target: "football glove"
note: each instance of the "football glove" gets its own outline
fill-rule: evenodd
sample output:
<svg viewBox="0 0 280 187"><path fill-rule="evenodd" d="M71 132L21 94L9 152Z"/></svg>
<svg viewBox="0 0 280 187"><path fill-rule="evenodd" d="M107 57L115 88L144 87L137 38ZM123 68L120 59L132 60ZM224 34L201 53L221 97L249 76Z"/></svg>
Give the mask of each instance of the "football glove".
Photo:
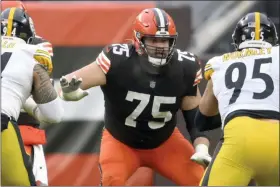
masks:
<svg viewBox="0 0 280 187"><path fill-rule="evenodd" d="M61 91L59 94L59 95L63 100L68 101L77 101L83 98L89 94L88 91L82 90L80 87L82 82L82 78L77 79L75 75L74 75L69 83L65 76L62 76L60 80L61 90Z"/></svg>
<svg viewBox="0 0 280 187"><path fill-rule="evenodd" d="M190 159L195 162L203 166L203 167L207 167L211 161L212 158L211 157L208 152L208 147L206 145L202 144L198 144L195 148L195 152L191 157Z"/></svg>

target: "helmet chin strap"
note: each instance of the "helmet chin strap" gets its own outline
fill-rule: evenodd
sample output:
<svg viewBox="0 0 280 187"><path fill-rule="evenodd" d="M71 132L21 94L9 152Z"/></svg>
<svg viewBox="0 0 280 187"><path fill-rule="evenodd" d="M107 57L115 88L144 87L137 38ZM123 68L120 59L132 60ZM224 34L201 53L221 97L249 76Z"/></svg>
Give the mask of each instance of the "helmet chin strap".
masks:
<svg viewBox="0 0 280 187"><path fill-rule="evenodd" d="M156 58L152 57L148 55L148 61L152 64L156 66L161 66L166 64L167 60L166 59Z"/></svg>
<svg viewBox="0 0 280 187"><path fill-rule="evenodd" d="M245 41L240 44L238 48L240 49L249 48L269 48L273 46L269 43L264 41L255 40L251 40L249 41Z"/></svg>

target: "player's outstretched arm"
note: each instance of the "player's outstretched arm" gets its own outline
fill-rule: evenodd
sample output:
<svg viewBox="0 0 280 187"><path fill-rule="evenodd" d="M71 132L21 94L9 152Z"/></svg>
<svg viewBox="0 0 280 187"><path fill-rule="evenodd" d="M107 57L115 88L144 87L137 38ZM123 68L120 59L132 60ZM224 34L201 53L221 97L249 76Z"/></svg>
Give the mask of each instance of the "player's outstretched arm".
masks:
<svg viewBox="0 0 280 187"><path fill-rule="evenodd" d="M105 85L106 83L106 77L104 73L98 64L95 61L84 67L65 76L63 76L60 80L61 91L59 92L61 98L67 101L77 101L88 95L88 91L84 91L92 87L96 86Z"/></svg>
<svg viewBox="0 0 280 187"><path fill-rule="evenodd" d="M198 131L203 131L212 130L220 127L221 125L221 118L219 114L218 107L218 102L213 92L213 84L211 79L209 79L206 88L202 97L200 101L199 108L197 111L195 119L195 126L200 130Z"/></svg>
<svg viewBox="0 0 280 187"><path fill-rule="evenodd" d="M195 95L193 96L186 96L183 98L182 105L181 109L186 123L188 132L190 133L191 139L195 148L195 152L196 151L194 155L192 155L191 160L192 160L204 166L207 166L211 160L211 158L208 152L208 148L210 143L205 133L204 132L200 132L196 127L194 121L195 116L198 109L199 101L200 103L201 96L200 92L197 86L196 86L197 91Z"/></svg>
<svg viewBox="0 0 280 187"><path fill-rule="evenodd" d="M49 74L46 70L41 64L37 64L34 68L33 79L33 88L32 92L33 100L32 98L28 98L26 102L23 106L24 110L34 117L39 121L45 123L59 123L62 119L64 111L62 105L61 101L58 97L58 95L50 80Z"/></svg>

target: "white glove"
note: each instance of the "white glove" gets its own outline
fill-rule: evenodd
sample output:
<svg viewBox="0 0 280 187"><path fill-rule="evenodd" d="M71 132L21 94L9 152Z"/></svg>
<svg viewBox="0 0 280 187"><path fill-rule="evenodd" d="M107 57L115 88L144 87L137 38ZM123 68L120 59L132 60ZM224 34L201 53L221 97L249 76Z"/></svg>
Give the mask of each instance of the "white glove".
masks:
<svg viewBox="0 0 280 187"><path fill-rule="evenodd" d="M62 91L62 92L59 93L59 95L63 100L68 101L77 101L83 98L89 94L88 91L82 90L80 87L80 86L82 82L82 78L77 79L75 75L74 75L69 83L65 76L62 76L61 80L60 78L60 83Z"/></svg>
<svg viewBox="0 0 280 187"><path fill-rule="evenodd" d="M195 153L192 155L190 159L195 162L205 167L207 167L211 161L212 158L211 157L208 152L208 147L206 145L202 144L198 144L195 148Z"/></svg>

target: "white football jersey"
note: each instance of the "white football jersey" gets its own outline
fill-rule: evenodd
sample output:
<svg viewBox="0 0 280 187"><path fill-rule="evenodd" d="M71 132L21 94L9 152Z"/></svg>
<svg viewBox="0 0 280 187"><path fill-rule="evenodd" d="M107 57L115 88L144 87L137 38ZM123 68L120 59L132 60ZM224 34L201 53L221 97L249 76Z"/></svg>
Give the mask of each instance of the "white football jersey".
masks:
<svg viewBox="0 0 280 187"><path fill-rule="evenodd" d="M228 114L237 110L266 110L279 112L279 46L274 46L276 47L258 49L256 48L248 48L241 51L230 53L215 57L209 60L205 67L205 78L209 80L211 77L213 84L213 91L218 101L219 110L224 126L224 121Z"/></svg>
<svg viewBox="0 0 280 187"><path fill-rule="evenodd" d="M34 66L39 63L35 60L36 56L45 56L48 54L45 50L40 47L35 45L31 45L27 44L21 39L13 37L6 37L2 36L1 39L1 47L2 45L1 55L1 112L11 117L13 117L17 120L20 113L20 109L27 99L31 94L32 87L33 83L33 74Z"/></svg>

